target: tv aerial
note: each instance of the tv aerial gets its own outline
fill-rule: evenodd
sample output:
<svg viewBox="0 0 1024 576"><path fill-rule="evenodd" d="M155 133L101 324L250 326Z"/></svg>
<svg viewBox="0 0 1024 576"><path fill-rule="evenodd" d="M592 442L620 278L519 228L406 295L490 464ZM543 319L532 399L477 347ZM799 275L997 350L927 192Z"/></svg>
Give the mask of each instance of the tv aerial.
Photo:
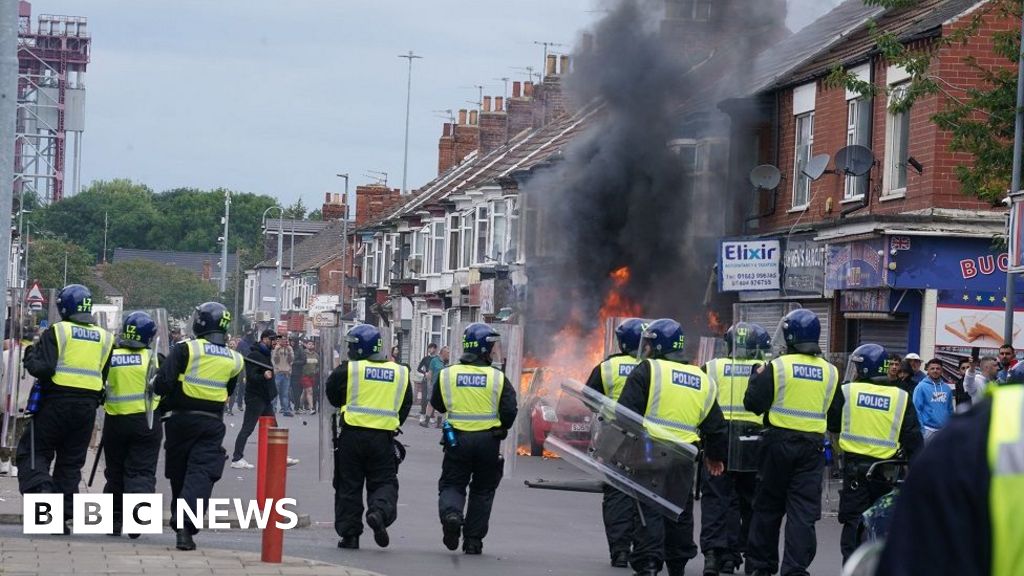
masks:
<svg viewBox="0 0 1024 576"><path fill-rule="evenodd" d="M802 174L813 181L818 180L826 171L830 158L828 154L822 154L811 157L801 171Z"/></svg>
<svg viewBox="0 0 1024 576"><path fill-rule="evenodd" d="M871 149L861 145L851 145L843 148L836 152L835 157L836 168L844 174L850 176L858 177L867 174L871 169L875 163L875 158Z"/></svg>

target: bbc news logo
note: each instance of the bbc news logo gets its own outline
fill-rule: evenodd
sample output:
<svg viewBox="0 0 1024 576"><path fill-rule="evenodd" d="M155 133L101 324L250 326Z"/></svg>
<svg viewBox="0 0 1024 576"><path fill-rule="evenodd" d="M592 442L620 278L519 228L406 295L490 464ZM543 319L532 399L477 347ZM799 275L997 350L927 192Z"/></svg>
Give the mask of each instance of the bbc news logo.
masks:
<svg viewBox="0 0 1024 576"><path fill-rule="evenodd" d="M273 511L278 517L273 526L284 531L298 526L295 498L284 498L273 501L266 499L261 506L254 500L211 498L206 509L201 501L195 510L183 500L177 499L175 513L176 529L182 529L186 519L195 527L201 529L231 529L230 520L232 511L240 529L257 528L261 530L268 528ZM122 498L122 534L160 534L167 525L162 494L124 494ZM73 494L71 533L78 534L112 534L114 530L114 494ZM25 494L23 498L23 534L62 534L64 530L64 494Z"/></svg>

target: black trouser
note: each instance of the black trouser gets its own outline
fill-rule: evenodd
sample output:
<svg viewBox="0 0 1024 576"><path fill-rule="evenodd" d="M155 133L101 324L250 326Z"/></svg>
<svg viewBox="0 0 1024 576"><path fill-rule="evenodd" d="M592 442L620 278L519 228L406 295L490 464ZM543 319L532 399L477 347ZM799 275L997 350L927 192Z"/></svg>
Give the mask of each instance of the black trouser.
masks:
<svg viewBox="0 0 1024 576"><path fill-rule="evenodd" d="M705 555L712 550L721 557L732 557L739 561L740 557L746 550L756 483L756 472L727 472L718 478L704 473L701 504L702 519L700 538L701 548Z"/></svg>
<svg viewBox="0 0 1024 576"><path fill-rule="evenodd" d="M254 397L248 397L246 401L247 408L244 413L243 422L235 441L232 461L237 461L243 458L245 446L249 438L258 425L258 421L261 416L274 416L274 410L272 404L265 402L262 398Z"/></svg>
<svg viewBox="0 0 1024 576"><path fill-rule="evenodd" d="M747 559L750 567L772 573L779 569L778 544L783 516L786 516L785 549L781 569L782 575L805 575L816 553L815 522L821 518L821 497L824 462L822 453L823 435L802 433L773 428L765 434L761 454L761 463L748 542Z"/></svg>
<svg viewBox="0 0 1024 576"><path fill-rule="evenodd" d="M441 476L438 483L439 495L439 517L443 520L449 513L456 513L464 517L463 532L464 539L482 541L489 529L489 520L496 490L501 481L504 463L500 453L500 440L492 431L470 432L457 431L458 447L445 447ZM469 492L467 505L467 486Z"/></svg>
<svg viewBox="0 0 1024 576"><path fill-rule="evenodd" d="M122 519L122 495L126 493L135 494L156 492L156 471L162 437L162 430L159 422L155 422L153 429L149 429L145 413L126 415L106 415L104 422L102 440L105 467L104 474L106 481L103 492L114 494L114 523L119 526Z"/></svg>
<svg viewBox="0 0 1024 576"><path fill-rule="evenodd" d="M172 493L171 508L171 527L175 529L177 504L180 498L194 513L201 502L205 511L215 483L221 478L224 469L226 452L222 445L225 434L225 427L219 415L207 415L192 413L171 414L165 421L165 477L169 479ZM199 531L185 515L184 526L194 534Z"/></svg>
<svg viewBox="0 0 1024 576"><path fill-rule="evenodd" d="M333 486L335 490L335 531L341 537L361 535L363 528L362 515L364 510L363 497L364 485L366 493L366 508L368 512L378 511L382 516L386 526L390 526L397 518L398 485L397 471L398 467L392 444L394 434L389 431L364 428L344 428L338 437L335 455L335 469Z"/></svg>
<svg viewBox="0 0 1024 576"><path fill-rule="evenodd" d="M77 493L81 478L81 471L86 461L88 448L95 423L98 400L90 398L66 397L55 397L42 400L39 412L35 414L19 441L16 453L19 489L20 493L64 493L64 519L72 518L73 494ZM34 433L35 467L31 466L31 445ZM52 477L50 472L51 462L53 466Z"/></svg>
<svg viewBox="0 0 1024 576"><path fill-rule="evenodd" d="M303 365L293 365L289 383L289 394L291 401L292 410L297 410L300 406L302 391L301 381Z"/></svg>
<svg viewBox="0 0 1024 576"><path fill-rule="evenodd" d="M243 377L240 375L237 381L233 394L231 395L227 404L227 408L230 412L235 405L240 409L244 408L245 382Z"/></svg>
<svg viewBox="0 0 1024 576"><path fill-rule="evenodd" d="M603 489L602 512L605 532L608 543L610 555L613 559L616 554L623 552L630 553L633 533L637 522L637 501L608 484L604 484Z"/></svg>
<svg viewBox="0 0 1024 576"><path fill-rule="evenodd" d="M648 569L660 569L663 562L672 570L679 570L691 559L697 556L698 550L693 538L694 523L693 512L693 470L692 466L672 466L667 474L661 473L657 483L640 481L644 484L664 486L672 494L664 494L670 501L678 503L684 502L683 513L678 522L673 521L660 514L656 508L641 502L640 507L641 520L636 522L632 540L633 550L630 556L630 565L637 571Z"/></svg>
<svg viewBox="0 0 1024 576"><path fill-rule="evenodd" d="M869 482L866 477L866 473L872 464L878 460L847 453L843 471L843 482L840 496L838 520L843 525L840 544L844 565L858 546L858 532L862 522L862 514L867 510L880 498L891 490L891 486L884 482Z"/></svg>

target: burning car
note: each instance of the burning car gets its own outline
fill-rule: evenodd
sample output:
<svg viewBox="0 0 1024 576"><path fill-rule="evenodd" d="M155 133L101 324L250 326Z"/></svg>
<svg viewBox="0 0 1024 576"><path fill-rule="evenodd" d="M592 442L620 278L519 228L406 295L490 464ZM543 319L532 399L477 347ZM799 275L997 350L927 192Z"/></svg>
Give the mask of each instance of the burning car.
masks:
<svg viewBox="0 0 1024 576"><path fill-rule="evenodd" d="M524 424L526 439L529 444L529 453L533 456L543 456L545 439L552 434L585 451L590 445L593 413L579 400L562 393L559 383L551 369L540 367L524 369L525 388L523 410L528 417Z"/></svg>

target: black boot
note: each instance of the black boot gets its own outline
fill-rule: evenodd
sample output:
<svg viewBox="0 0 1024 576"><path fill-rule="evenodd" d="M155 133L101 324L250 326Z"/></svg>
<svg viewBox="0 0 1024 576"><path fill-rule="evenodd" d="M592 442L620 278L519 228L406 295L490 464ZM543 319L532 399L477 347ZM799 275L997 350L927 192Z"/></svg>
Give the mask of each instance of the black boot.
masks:
<svg viewBox="0 0 1024 576"><path fill-rule="evenodd" d="M661 567L660 562L656 563L650 562L651 563L644 564L638 567L634 567L634 576L658 576Z"/></svg>
<svg viewBox="0 0 1024 576"><path fill-rule="evenodd" d="M686 561L682 562L678 562L666 563L666 565L668 576L685 576L685 571Z"/></svg>
<svg viewBox="0 0 1024 576"><path fill-rule="evenodd" d="M443 533L443 542L447 549L454 550L458 549L463 519L458 513L453 512L446 515L442 521Z"/></svg>
<svg viewBox="0 0 1024 576"><path fill-rule="evenodd" d="M721 570L721 565L719 555L716 550L709 550L705 552L705 562L702 574L705 576L717 576Z"/></svg>
<svg viewBox="0 0 1024 576"><path fill-rule="evenodd" d="M187 529L182 529L177 531L176 548L183 551L196 550L196 545L189 530Z"/></svg>
<svg viewBox="0 0 1024 576"><path fill-rule="evenodd" d="M466 538L463 543L463 552L468 555L478 555L482 554L482 540L470 538Z"/></svg>
<svg viewBox="0 0 1024 576"><path fill-rule="evenodd" d="M720 572L724 574L734 574L738 565L742 560L738 555L726 555L721 558L721 563Z"/></svg>
<svg viewBox="0 0 1024 576"><path fill-rule="evenodd" d="M621 568L628 568L629 551L617 551L612 554L610 563L612 567Z"/></svg>
<svg viewBox="0 0 1024 576"><path fill-rule="evenodd" d="M354 550L359 549L359 535L351 535L349 536L343 536L341 540L337 543L338 548L347 549L352 549Z"/></svg>
<svg viewBox="0 0 1024 576"><path fill-rule="evenodd" d="M389 545L390 540L382 514L377 510L367 513L366 520L367 524L373 531L375 543L380 547L385 548Z"/></svg>

